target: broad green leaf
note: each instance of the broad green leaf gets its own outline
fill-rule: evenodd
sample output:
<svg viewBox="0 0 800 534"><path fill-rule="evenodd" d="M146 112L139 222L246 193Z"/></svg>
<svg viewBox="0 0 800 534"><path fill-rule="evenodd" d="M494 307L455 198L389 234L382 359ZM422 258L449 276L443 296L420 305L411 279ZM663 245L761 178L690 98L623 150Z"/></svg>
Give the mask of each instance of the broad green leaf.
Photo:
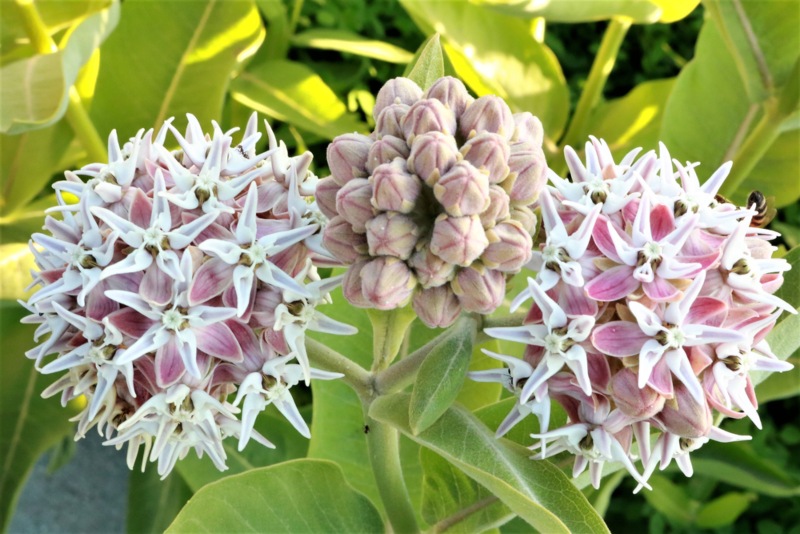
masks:
<svg viewBox="0 0 800 534"><path fill-rule="evenodd" d="M502 525L515 515L488 490L470 478L442 457L428 449L421 449L420 453L423 472L422 515L430 525L438 525L433 531L445 530L455 533L481 532Z"/></svg>
<svg viewBox="0 0 800 534"><path fill-rule="evenodd" d="M340 469L335 463L319 460L295 460L233 476L206 486L194 495L166 531L171 533L188 532L379 532L385 530L380 516L368 499L348 485Z"/></svg>
<svg viewBox="0 0 800 534"><path fill-rule="evenodd" d="M165 480L161 480L156 469L148 469L144 472L135 469L130 472L128 495L128 511L126 525L127 534L140 534L161 533L169 526L192 495L192 491L177 472L173 472Z"/></svg>
<svg viewBox="0 0 800 534"><path fill-rule="evenodd" d="M0 299L5 300L26 299L32 294L33 290L26 291L26 287L33 281L29 270L36 268L34 258L27 243L2 243L0 247Z"/></svg>
<svg viewBox="0 0 800 534"><path fill-rule="evenodd" d="M502 392L502 385L498 383L477 382L468 378L464 382L458 394L456 401L469 409L475 410L494 403L498 401ZM500 362L487 356L481 349L485 348L494 352L499 352L499 340L491 340L486 343L474 346L469 367L469 372L496 368L501 366Z"/></svg>
<svg viewBox="0 0 800 534"><path fill-rule="evenodd" d="M299 128L319 135L327 139L332 139L340 134L357 131L366 132L369 128L354 115L348 112L345 105L323 80L308 67L300 63L283 60L263 62L241 73L231 85L231 93L234 99L248 107L281 121L289 123Z"/></svg>
<svg viewBox="0 0 800 534"><path fill-rule="evenodd" d="M408 416L410 395L402 393L376 399L369 414L373 417L391 424L420 444L442 456L498 497L514 512L522 517L535 528L544 532L608 532L607 527L585 498L558 468L546 461L532 461L528 449L502 439L496 439L491 431L471 413L460 407L453 406L429 428L415 436L410 427Z"/></svg>
<svg viewBox="0 0 800 534"><path fill-rule="evenodd" d="M0 530L6 530L21 489L34 464L41 454L74 431L73 424L68 419L76 413L75 406L72 402L67 409L61 407L57 398L42 399L40 393L56 378L42 375L35 370L33 362L27 359L24 353L34 346L32 326L19 324L19 320L27 314L15 301L0 301L0 331L3 347L0 363L0 460Z"/></svg>
<svg viewBox="0 0 800 534"><path fill-rule="evenodd" d="M606 141L615 156L620 157L634 148L643 147L645 151L658 148L658 144L665 104L675 82L674 78L650 81L639 84L624 97L600 103L593 112L587 128L593 135Z"/></svg>
<svg viewBox="0 0 800 534"><path fill-rule="evenodd" d="M608 509L613 494L627 474L625 471L619 470L603 482L600 488L595 494L591 500L592 505L601 517L604 517Z"/></svg>
<svg viewBox="0 0 800 534"><path fill-rule="evenodd" d="M409 62L404 75L418 84L421 88L426 89L431 86L436 79L444 76L444 60L439 33L433 35L422 45L412 61Z"/></svg>
<svg viewBox="0 0 800 534"><path fill-rule="evenodd" d="M692 453L692 463L694 467L695 473L710 477L744 489L776 497L790 497L800 495L800 480L785 471L785 469L759 454L748 442L726 443L709 442L700 449Z"/></svg>
<svg viewBox="0 0 800 534"><path fill-rule="evenodd" d="M393 63L403 64L407 63L413 58L413 54L399 47L383 41L368 39L347 30L314 28L295 35L291 39L291 43L296 46L349 53Z"/></svg>
<svg viewBox="0 0 800 534"><path fill-rule="evenodd" d="M256 4L266 20L268 27L268 32L264 44L261 46L253 59L257 63L260 57L267 60L284 59L288 52L291 33L286 6L283 1L267 0L256 0Z"/></svg>
<svg viewBox="0 0 800 534"><path fill-rule="evenodd" d="M771 401L789 398L800 394L800 355L786 359L795 367L787 371L780 373L773 373L757 386L756 391L756 397L761 405Z"/></svg>
<svg viewBox="0 0 800 534"><path fill-rule="evenodd" d="M238 64L254 51L263 37L264 31L258 11L251 1L235 1L209 0L205 2L126 0L123 4L120 24L102 48L102 58L91 115L101 136L107 135L115 128L121 140L129 139L141 128L158 127L164 120L174 116L174 125L181 130L186 124L185 113L193 113L204 127L212 119L219 119L231 75Z"/></svg>
<svg viewBox="0 0 800 534"><path fill-rule="evenodd" d="M42 231L45 217L45 212L47 209L57 205L56 197L53 193L33 201L29 204L9 215L0 218L0 233L4 242L25 242L30 239L32 233Z"/></svg>
<svg viewBox="0 0 800 534"><path fill-rule="evenodd" d="M800 129L793 129L780 134L736 192L732 195L731 200L744 204L750 191L757 190L762 192L768 197L774 197L774 205L779 208L792 204L800 197L800 180L797 175L800 170Z"/></svg>
<svg viewBox="0 0 800 534"><path fill-rule="evenodd" d="M671 23L682 19L688 16L691 12L695 10L700 3L700 0L649 0L661 8L661 13L658 22L665 23Z"/></svg>
<svg viewBox="0 0 800 534"><path fill-rule="evenodd" d="M194 493L207 484L226 477L252 469L275 464L289 460L305 457L308 449L308 440L297 432L274 407L269 407L256 419L255 430L263 435L275 445L275 449L270 449L252 441L242 451L238 451L238 442L234 439L225 440L223 444L227 457L228 470L220 472L208 457L198 458L195 454L191 454L176 464L176 470L191 490ZM302 409L303 416L311 411Z"/></svg>
<svg viewBox="0 0 800 534"><path fill-rule="evenodd" d="M669 521L681 526L688 526L693 522L695 513L700 503L691 499L686 492L685 487L674 484L665 475L653 474L649 480L649 482L653 489L652 491L643 491L642 493L649 504L662 514L667 517Z"/></svg>
<svg viewBox="0 0 800 534"><path fill-rule="evenodd" d="M531 34L529 24L525 21L464 0L441 2L425 2L421 0L401 0L401 4L420 28L429 35L437 31L442 35L445 49L457 73L478 95L496 94L506 99L513 111L530 111L540 118L549 139L558 139L566 122L569 104L569 95L562 71L556 57L548 47L536 41Z"/></svg>
<svg viewBox="0 0 800 534"><path fill-rule="evenodd" d="M490 430L495 431L514 407L518 399L514 397L507 397L492 404L481 408L475 412L475 416L483 422ZM504 437L509 440L524 446L529 446L533 445L533 439L529 436L533 433L541 433L537 417L531 414L512 428ZM551 410L551 417L550 428L557 428L567 421L566 413L559 403L553 403Z"/></svg>
<svg viewBox="0 0 800 534"><path fill-rule="evenodd" d="M81 21L71 33L65 45L57 51L49 54L35 56L8 64L0 69L0 78L4 81L0 87L0 133L16 134L50 125L62 117L67 108L70 88L75 81L80 70L117 24L120 10L118 3L114 2L107 9L92 15Z"/></svg>
<svg viewBox="0 0 800 534"><path fill-rule="evenodd" d="M719 528L734 524L741 514L745 512L749 507L751 503L757 499L756 495L752 493L729 492L703 505L697 513L695 524L701 528L710 529Z"/></svg>
<svg viewBox="0 0 800 534"><path fill-rule="evenodd" d="M463 384L471 358L475 336L475 320L461 318L451 329L448 336L432 349L420 367L413 389L409 406L409 423L412 431L416 434L426 429L440 417L455 400Z"/></svg>
<svg viewBox="0 0 800 534"><path fill-rule="evenodd" d="M605 20L615 17L627 17L638 23L652 23L660 20L664 13L657 0L594 0L590 1L580 0L473 0L477 3L492 7L497 10L515 16L528 18L543 17L549 22L568 23L591 22ZM681 4L685 2L675 2Z"/></svg>

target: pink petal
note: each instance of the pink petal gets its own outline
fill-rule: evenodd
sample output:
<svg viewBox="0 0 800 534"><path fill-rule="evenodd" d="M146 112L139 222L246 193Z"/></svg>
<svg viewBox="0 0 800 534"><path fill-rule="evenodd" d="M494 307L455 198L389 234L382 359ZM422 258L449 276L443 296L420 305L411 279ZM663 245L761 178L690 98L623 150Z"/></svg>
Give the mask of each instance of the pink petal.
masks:
<svg viewBox="0 0 800 534"><path fill-rule="evenodd" d="M716 327L720 327L725 320L728 311L728 307L723 301L709 297L698 297L688 312L686 322L694 324L701 324Z"/></svg>
<svg viewBox="0 0 800 534"><path fill-rule="evenodd" d="M140 293L143 298L157 305L164 305L172 300L173 294L173 279L159 268L152 264L146 271L140 287Z"/></svg>
<svg viewBox="0 0 800 534"><path fill-rule="evenodd" d="M108 286L101 281L101 284L95 287L88 295L86 299L86 316L95 320L101 321L103 318L119 309L120 304L105 296L105 288Z"/></svg>
<svg viewBox="0 0 800 534"><path fill-rule="evenodd" d="M659 241L675 229L675 225L673 211L663 204L659 204L650 211L650 223L653 240Z"/></svg>
<svg viewBox="0 0 800 534"><path fill-rule="evenodd" d="M154 325L155 321L148 318L142 315L132 308L125 307L112 313L107 316L110 323L124 334L138 339Z"/></svg>
<svg viewBox="0 0 800 534"><path fill-rule="evenodd" d="M652 282L643 283L642 286L645 294L652 300L656 302L668 302L673 301L680 297L681 293L670 283L662 278L655 276Z"/></svg>
<svg viewBox="0 0 800 534"><path fill-rule="evenodd" d="M672 374L664 359L662 359L656 364L651 373L649 380L647 381L647 385L661 395L671 399L674 393L672 378Z"/></svg>
<svg viewBox="0 0 800 534"><path fill-rule="evenodd" d="M603 272L592 280L585 286L586 292L590 297L596 300L609 302L617 300L626 296L639 288L640 282L632 277L633 269L626 265L620 265Z"/></svg>
<svg viewBox="0 0 800 534"><path fill-rule="evenodd" d="M559 304L568 316L583 315L596 316L598 309L596 301L589 298L582 287L571 286L567 284L562 284L558 293Z"/></svg>
<svg viewBox="0 0 800 534"><path fill-rule="evenodd" d="M215 356L223 360L233 362L239 362L243 360L243 356L241 348L230 328L225 323L214 323L203 327L195 329L198 349L212 356Z"/></svg>
<svg viewBox="0 0 800 534"><path fill-rule="evenodd" d="M178 343L176 338L172 336L169 342L156 351L155 362L155 368L156 382L160 387L165 388L177 382L185 372L185 368L178 348Z"/></svg>
<svg viewBox="0 0 800 534"><path fill-rule="evenodd" d="M612 321L596 328L591 336L592 344L601 352L611 356L623 357L637 355L639 354L644 344L651 337L641 331L637 323L625 321Z"/></svg>
<svg viewBox="0 0 800 534"><path fill-rule="evenodd" d="M152 211L152 206L151 202L146 195L141 189L135 189L129 210L129 219L132 223L141 228L148 228Z"/></svg>
<svg viewBox="0 0 800 534"><path fill-rule="evenodd" d="M218 258L212 258L202 264L195 273L188 294L189 305L194 305L205 302L219 295L231 284L233 271L235 267L226 263Z"/></svg>
<svg viewBox="0 0 800 534"><path fill-rule="evenodd" d="M605 255L616 263L623 263L622 260L618 254L616 246L612 237L611 232L616 230L611 228L611 222L602 216L596 223L593 230L592 235L595 244L603 253Z"/></svg>

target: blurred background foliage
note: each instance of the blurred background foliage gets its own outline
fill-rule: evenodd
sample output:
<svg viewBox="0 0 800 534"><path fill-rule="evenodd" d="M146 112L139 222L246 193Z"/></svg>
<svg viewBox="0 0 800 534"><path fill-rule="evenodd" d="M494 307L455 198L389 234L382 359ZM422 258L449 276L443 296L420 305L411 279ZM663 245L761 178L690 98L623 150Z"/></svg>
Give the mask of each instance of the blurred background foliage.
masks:
<svg viewBox="0 0 800 534"><path fill-rule="evenodd" d="M492 93L505 97L514 111L531 111L542 119L547 137L545 144L551 168L564 174L561 152L566 144L580 148L589 134L606 139L617 157L638 146L653 150L662 139L676 159L703 162L698 173L703 179L727 159L736 165L723 193L740 205L754 188L774 197L779 211L771 227L783 233L779 255L800 243L800 31L800 4L793 0L511 0L212 0L206 1L2 0L0 19L0 284L2 343L0 393L0 524L7 528L21 487L38 456L51 449L56 464L68 461L71 424L55 399L41 400L38 394L48 383L22 355L32 344L32 329L18 324L22 312L14 299L25 298L32 258L27 248L28 235L41 228L45 209L55 203L49 184L63 172L106 157L105 140L113 128L123 140L172 116L181 130L190 111L206 126L214 118L225 128L243 125L254 110L267 117L292 151L313 151L318 175L325 176L324 154L328 142L339 133L370 131L375 93L386 80L402 74L428 35L441 34L447 72L462 77L476 96ZM770 378L758 387L765 430L758 432L745 421L729 422L727 429L756 436L752 442L705 447L693 455L696 473L688 482L671 469L653 478L654 492L632 496L633 482L610 474L599 491L584 490L614 532L645 523L651 533L713 529L722 532L800 532L800 508L788 505L800 496L800 459L798 321L785 319L779 346L796 366L793 372ZM341 383L314 385L314 440L301 440L276 416L259 419L278 449L230 451L230 474L307 455L339 461L349 483L370 497L376 492L371 473L359 460L366 453L356 397ZM403 441L407 481L428 525L455 509L486 499L486 491L433 453ZM128 520L131 531L163 530L195 490L222 477L206 460L186 459L164 484L152 474L131 474L131 503L155 512ZM459 399L487 422L500 413L500 390L483 399L467 383ZM494 529L512 516L499 502L461 526L465 530ZM365 315L342 306L340 312L370 335ZM515 518L500 529L506 533L530 528ZM783 297L796 306L799 300L796 280ZM412 338L422 343L433 334L419 327ZM304 399L306 416L312 417L311 394ZM525 444L529 440L522 429L511 437ZM476 355L473 369L487 363Z"/></svg>

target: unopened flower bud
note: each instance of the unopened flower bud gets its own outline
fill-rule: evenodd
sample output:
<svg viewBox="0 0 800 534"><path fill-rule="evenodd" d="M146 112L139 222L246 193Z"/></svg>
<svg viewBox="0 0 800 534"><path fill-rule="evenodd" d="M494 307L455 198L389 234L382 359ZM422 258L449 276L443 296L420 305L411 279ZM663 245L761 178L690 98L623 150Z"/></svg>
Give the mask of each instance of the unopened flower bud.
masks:
<svg viewBox="0 0 800 534"><path fill-rule="evenodd" d="M422 183L419 178L407 172L405 159L397 158L391 163L386 163L377 167L370 178L373 188L372 204L377 210L394 211L405 213L410 213L413 209L422 189Z"/></svg>
<svg viewBox="0 0 800 534"><path fill-rule="evenodd" d="M665 402L663 409L657 417L667 431L686 438L706 437L713 423L711 410L704 398L700 403L680 381L673 381L674 386L674 397Z"/></svg>
<svg viewBox="0 0 800 534"><path fill-rule="evenodd" d="M371 260L361 271L362 293L374 308L382 310L394 309L405 305L411 297L416 281L414 275L404 262L397 258L393 257L382 256Z"/></svg>
<svg viewBox="0 0 800 534"><path fill-rule="evenodd" d="M337 194L341 188L331 176L318 181L315 192L315 198L318 206L324 215L330 219L334 218L338 213L336 209L336 198Z"/></svg>
<svg viewBox="0 0 800 534"><path fill-rule="evenodd" d="M446 107L452 111L457 118L461 117L466 109L474 100L469 94L462 81L454 77L446 76L435 81L427 90L424 94L423 98L432 98L441 101Z"/></svg>
<svg viewBox="0 0 800 534"><path fill-rule="evenodd" d="M523 227L528 233L533 234L536 228L537 222L537 218L534 212L528 206L514 206L510 211L510 218L521 223Z"/></svg>
<svg viewBox="0 0 800 534"><path fill-rule="evenodd" d="M471 163L474 167L487 174L490 183L495 184L504 181L509 173L508 161L510 154L510 150L508 144L502 136L492 133L484 132L477 135L465 143L460 152L464 156L465 160Z"/></svg>
<svg viewBox="0 0 800 534"><path fill-rule="evenodd" d="M375 105L373 109L373 118L377 119L382 110L393 104L404 104L409 106L421 98L423 93L421 88L414 82L407 78L399 77L390 80L383 85L376 96Z"/></svg>
<svg viewBox="0 0 800 534"><path fill-rule="evenodd" d="M363 283L362 276L362 272L365 266L369 263L370 259L363 259L349 266L342 282L342 291L344 296L348 301L352 305L363 308L367 308L372 307L371 303L364 295L362 289Z"/></svg>
<svg viewBox="0 0 800 534"><path fill-rule="evenodd" d="M371 202L373 191L372 186L367 179L361 178L357 178L350 181L344 186L340 190L336 198L336 209L338 213L353 225L354 231L362 233L366 231L365 223L374 216L374 211Z"/></svg>
<svg viewBox="0 0 800 534"><path fill-rule="evenodd" d="M497 133L509 140L514 133L515 125L513 116L508 106L501 97L493 95L488 95L479 98L469 105L461 118L460 131L465 138L469 139L473 136L483 132Z"/></svg>
<svg viewBox="0 0 800 534"><path fill-rule="evenodd" d="M430 247L433 253L452 264L463 266L468 266L481 255L489 243L484 230L477 215L458 217L452 217L442 214L435 221Z"/></svg>
<svg viewBox="0 0 800 534"><path fill-rule="evenodd" d="M659 413L664 406L665 398L650 387L638 388L638 376L632 369L624 368L613 374L610 387L615 404L623 413L636 420L648 419Z"/></svg>
<svg viewBox="0 0 800 534"><path fill-rule="evenodd" d="M399 103L390 105L383 109L377 117L375 131L376 137L379 139L385 136L390 136L402 138L403 134L402 122L409 110L409 105Z"/></svg>
<svg viewBox="0 0 800 534"><path fill-rule="evenodd" d="M451 284L452 289L457 296L461 305L465 310L483 314L491 313L502 303L505 291L505 276L499 271L487 268L479 264L461 270Z"/></svg>
<svg viewBox="0 0 800 534"><path fill-rule="evenodd" d="M542 150L529 143L516 143L511 146L511 154L509 158L509 165L511 172L515 177L509 192L510 201L512 205L531 205L538 197L539 193L546 183L546 162Z"/></svg>
<svg viewBox="0 0 800 534"><path fill-rule="evenodd" d="M511 140L515 142L521 141L526 142L541 148L543 141L543 127L541 121L529 112L522 112L513 115L515 123L515 130L514 135Z"/></svg>
<svg viewBox="0 0 800 534"><path fill-rule="evenodd" d="M439 100L433 99L422 99L413 104L403 118L402 123L402 129L405 139L411 144L415 137L422 134L434 131L440 132L451 136L455 134L456 130L456 119L454 113L446 107Z"/></svg>
<svg viewBox="0 0 800 534"><path fill-rule="evenodd" d="M498 224L486 233L490 243L480 258L487 267L504 272L518 272L531 258L533 245L531 235L523 228L522 224L516 221L511 220Z"/></svg>
<svg viewBox="0 0 800 534"><path fill-rule="evenodd" d="M409 155L409 148L405 140L391 135L386 135L373 143L369 150L366 168L371 175L378 166L383 164L392 162L395 158L407 159Z"/></svg>
<svg viewBox="0 0 800 534"><path fill-rule="evenodd" d="M429 132L415 137L408 160L408 167L410 172L414 173L431 186L460 159L458 148L452 135L446 135L440 132Z"/></svg>
<svg viewBox="0 0 800 534"><path fill-rule="evenodd" d="M434 194L449 215L456 217L479 214L488 207L489 197L489 183L487 175L477 170L473 165L466 161L461 161L453 166L446 174L442 176L433 188Z"/></svg>
<svg viewBox="0 0 800 534"><path fill-rule="evenodd" d="M327 161L334 179L339 185L344 185L353 178L364 177L368 176L366 166L368 153L373 141L368 137L357 133L338 135L327 147Z"/></svg>
<svg viewBox="0 0 800 534"><path fill-rule="evenodd" d="M480 214L481 222L484 228L490 228L503 221L509 218L510 214L509 209L509 201L508 194L499 185L493 184L489 188L489 207Z"/></svg>
<svg viewBox="0 0 800 534"><path fill-rule="evenodd" d="M450 326L458 317L462 309L457 297L449 286L434 287L425 289L416 293L412 301L412 307L420 319L424 323L429 327L434 328L438 327L443 328Z"/></svg>
<svg viewBox="0 0 800 534"><path fill-rule="evenodd" d="M410 257L419 236L419 231L415 223L409 216L395 212L386 212L379 215L367 222L366 226L367 230L366 236L369 247L369 255L374 256L392 256L405 260Z"/></svg>
<svg viewBox="0 0 800 534"><path fill-rule="evenodd" d="M428 246L426 246L415 252L410 259L409 264L415 271L418 281L423 288L427 288L440 286L452 280L455 272L455 267L433 253Z"/></svg>
<svg viewBox="0 0 800 534"><path fill-rule="evenodd" d="M366 255L367 249L367 237L363 234L354 232L350 223L341 216L335 216L326 226L323 235L323 245L333 256L344 264L351 264L358 260L360 256Z"/></svg>

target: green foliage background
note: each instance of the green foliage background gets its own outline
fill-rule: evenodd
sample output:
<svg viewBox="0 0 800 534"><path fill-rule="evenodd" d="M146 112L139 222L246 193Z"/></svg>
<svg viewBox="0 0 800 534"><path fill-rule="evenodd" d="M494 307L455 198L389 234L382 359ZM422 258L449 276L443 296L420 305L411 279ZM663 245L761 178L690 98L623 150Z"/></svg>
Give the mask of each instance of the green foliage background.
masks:
<svg viewBox="0 0 800 534"><path fill-rule="evenodd" d="M48 185L65 170L105 158L105 139L114 128L123 140L172 116L180 129L190 111L206 126L214 118L226 128L243 125L253 109L266 116L293 151L313 151L318 175L323 176L326 143L340 133L371 130L374 94L386 80L402 74L428 35L440 33L447 72L461 77L477 96L492 93L505 97L514 111L531 111L542 119L547 137L545 145L551 168L564 173L561 152L566 144L581 146L589 133L606 139L617 157L638 145L650 150L662 139L676 159L702 162L701 179L730 158L735 165L724 194L740 204L753 188L774 196L779 211L771 227L783 233L780 254L800 243L800 31L800 4L791 0L603 0L452 0L446 1L290 0L182 1L36 0L44 34L31 40L25 0L2 0L0 22L0 281L2 352L0 359L0 525L7 528L19 492L36 458L73 432L67 418L77 407L60 408L56 400L37 396L48 383L22 355L32 344L32 329L17 323L22 314L14 299L25 298L32 260L26 244L29 234L40 229L46 208L56 203ZM796 365L793 372L769 378L758 387L765 429L759 432L747 421L729 422L726 429L755 436L751 443L706 446L693 455L696 475L687 481L670 469L653 479L654 492L632 496L633 482L610 474L599 491L582 490L613 531L626 531L631 524L647 523L649 531L800 532L800 509L788 505L800 496L799 426L798 320L789 317L779 324L770 342ZM188 457L165 484L148 475L132 478L130 504L151 510L163 503L150 524L129 523L134 530L164 530L192 494L194 510L216 510L213 491L249 491L275 482L269 471L244 472L261 465L295 479L320 475L319 498L350 512L333 518L317 512L306 517L308 528L342 530L359 524L367 530L381 524L369 500L380 510L374 479L364 460L363 416L356 396L342 383L322 383L305 400L305 413L313 419L313 439L308 444L272 413L259 419L278 451L229 451L231 468L223 478L208 462ZM411 422L398 419L397 403L414 403L414 394L381 404L379 414L408 434L401 446L407 483L425 526L479 503L486 504L452 530L527 531L527 496L510 489L467 451L459 450L434 430L448 421L476 441L508 411L498 391L467 383L449 384L449 395L477 414L460 408L421 414ZM360 341L347 340L350 358L369 360L352 346L369 347L370 326L363 313L340 304L337 312L362 329ZM788 302L800 304L797 249L789 254L795 268L782 292ZM520 455L517 443L497 442L495 453L514 466ZM421 344L436 334L416 324L412 337ZM509 439L528 446L525 429L514 430ZM476 350L470 368L488 365ZM178 519L175 531L197 528ZM292 504L292 491L273 488ZM263 513L257 498L247 508Z"/></svg>

